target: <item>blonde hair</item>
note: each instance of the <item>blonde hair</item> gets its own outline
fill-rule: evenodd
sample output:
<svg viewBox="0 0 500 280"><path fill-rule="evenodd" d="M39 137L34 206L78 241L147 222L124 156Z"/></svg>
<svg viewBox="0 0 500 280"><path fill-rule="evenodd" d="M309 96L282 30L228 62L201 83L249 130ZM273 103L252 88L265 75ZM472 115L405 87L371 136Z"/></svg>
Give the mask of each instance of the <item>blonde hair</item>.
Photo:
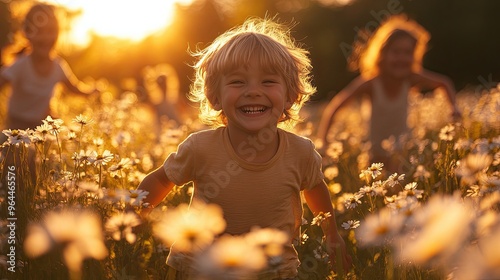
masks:
<svg viewBox="0 0 500 280"><path fill-rule="evenodd" d="M372 78L379 74L379 65L383 51L392 43L394 39L406 36L415 40L414 59L412 67L412 71L419 72L422 68L422 60L427 48L427 44L430 38L430 34L420 25L416 22L407 18L406 15L394 15L381 24L381 25L363 46L357 46L351 64L351 70L359 70L361 75L367 79Z"/></svg>
<svg viewBox="0 0 500 280"><path fill-rule="evenodd" d="M279 74L285 79L289 100L293 103L292 107L284 111L280 122L292 126L299 120L298 112L303 105L316 90L311 83L312 78L311 73L312 66L308 57L308 52L296 44L290 35L290 30L283 25L270 19L250 18L241 25L227 31L218 37L207 48L194 52L192 56L200 58L194 66L195 72L195 80L191 87L189 99L200 104L199 118L205 123L214 126L226 125L227 121L223 111L213 109L220 90L220 79L226 73L243 65L247 65L251 60L256 59L261 67Z"/></svg>

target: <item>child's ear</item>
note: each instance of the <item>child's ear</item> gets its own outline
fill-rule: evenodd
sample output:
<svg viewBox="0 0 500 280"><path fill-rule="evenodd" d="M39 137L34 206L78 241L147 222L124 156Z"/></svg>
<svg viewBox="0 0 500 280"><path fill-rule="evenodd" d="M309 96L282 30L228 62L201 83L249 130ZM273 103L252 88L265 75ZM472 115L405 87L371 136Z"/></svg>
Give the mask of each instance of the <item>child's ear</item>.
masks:
<svg viewBox="0 0 500 280"><path fill-rule="evenodd" d="M220 103L216 103L215 105L214 103L213 109L217 111L223 110L222 109L222 107Z"/></svg>
<svg viewBox="0 0 500 280"><path fill-rule="evenodd" d="M213 94L207 94L207 98L212 108L213 109L217 111L222 110L222 106L219 100L218 96L212 93Z"/></svg>
<svg viewBox="0 0 500 280"><path fill-rule="evenodd" d="M212 104L213 109L217 111L218 111L222 110L222 106L220 102L216 99Z"/></svg>

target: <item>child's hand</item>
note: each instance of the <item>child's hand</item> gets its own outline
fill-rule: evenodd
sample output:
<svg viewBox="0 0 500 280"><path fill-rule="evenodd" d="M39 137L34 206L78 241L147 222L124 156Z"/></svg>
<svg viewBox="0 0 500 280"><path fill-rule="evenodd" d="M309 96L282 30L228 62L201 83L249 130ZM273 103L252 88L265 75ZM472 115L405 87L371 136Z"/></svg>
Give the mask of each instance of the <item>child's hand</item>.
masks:
<svg viewBox="0 0 500 280"><path fill-rule="evenodd" d="M350 270L352 266L352 260L351 256L347 254L346 246L344 241L338 232L328 235L327 240L327 245L329 252L330 261L335 272L340 275L346 275ZM342 262L341 264L337 264L337 260L339 257ZM341 269L344 271L339 271Z"/></svg>

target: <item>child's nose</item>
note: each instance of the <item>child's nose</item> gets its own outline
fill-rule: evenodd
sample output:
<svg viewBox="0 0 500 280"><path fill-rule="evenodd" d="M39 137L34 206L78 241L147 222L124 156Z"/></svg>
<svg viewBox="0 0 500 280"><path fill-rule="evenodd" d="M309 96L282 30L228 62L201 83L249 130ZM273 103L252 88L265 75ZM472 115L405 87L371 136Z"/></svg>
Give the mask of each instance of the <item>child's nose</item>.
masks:
<svg viewBox="0 0 500 280"><path fill-rule="evenodd" d="M253 97L262 95L261 89L259 85L255 84L249 83L247 89L244 94L248 97Z"/></svg>

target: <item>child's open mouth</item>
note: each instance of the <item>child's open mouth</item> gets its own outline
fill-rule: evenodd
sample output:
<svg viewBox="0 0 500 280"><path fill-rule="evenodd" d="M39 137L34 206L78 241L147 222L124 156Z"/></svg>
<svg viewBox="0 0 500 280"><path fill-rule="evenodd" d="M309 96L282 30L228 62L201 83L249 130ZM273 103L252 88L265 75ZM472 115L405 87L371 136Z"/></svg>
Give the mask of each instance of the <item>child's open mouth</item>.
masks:
<svg viewBox="0 0 500 280"><path fill-rule="evenodd" d="M267 110L267 107L263 106L244 106L246 107L241 107L240 109L243 113L248 114L255 114L262 113Z"/></svg>

